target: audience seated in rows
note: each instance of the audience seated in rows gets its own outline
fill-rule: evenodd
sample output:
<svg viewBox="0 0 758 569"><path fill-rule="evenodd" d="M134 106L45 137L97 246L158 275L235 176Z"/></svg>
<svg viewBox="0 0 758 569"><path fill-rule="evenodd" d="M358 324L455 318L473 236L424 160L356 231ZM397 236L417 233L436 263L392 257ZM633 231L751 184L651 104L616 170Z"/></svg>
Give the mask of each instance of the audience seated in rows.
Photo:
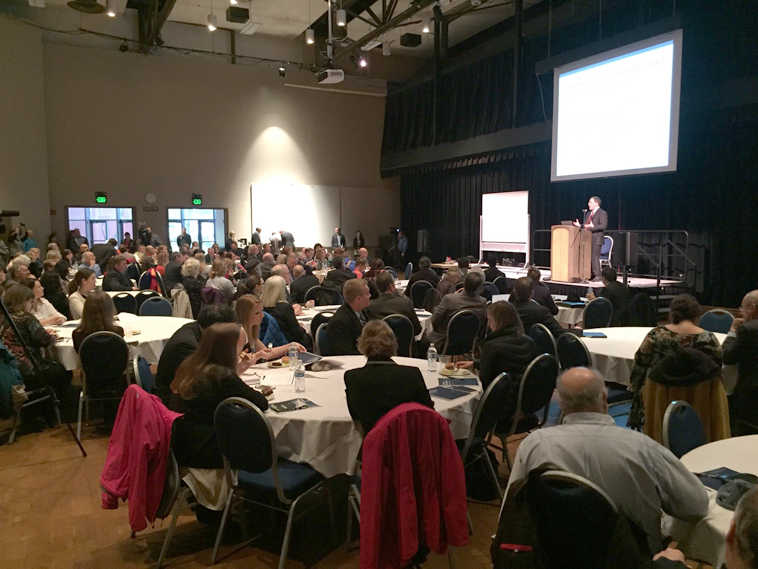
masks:
<svg viewBox="0 0 758 569"><path fill-rule="evenodd" d="M68 285L69 296L68 299L69 311L72 319L77 319L81 318L87 296L96 289L96 275L90 268L80 268Z"/></svg>
<svg viewBox="0 0 758 569"><path fill-rule="evenodd" d="M758 290L753 290L745 295L740 306L741 317L734 320L728 335L722 346L724 364L737 364L738 378L733 395L729 397L735 421L732 427L735 435L758 434Z"/></svg>
<svg viewBox="0 0 758 569"><path fill-rule="evenodd" d="M237 283L236 298L238 299L245 295L253 295L257 297L261 296L263 292L263 283L260 277L257 273L253 272L248 276Z"/></svg>
<svg viewBox="0 0 758 569"><path fill-rule="evenodd" d="M418 262L418 270L408 277L408 283L405 291L405 295L410 297L411 286L416 282L423 280L431 283L435 287L439 284L440 278L435 271L431 269L431 260L427 256L422 256Z"/></svg>
<svg viewBox="0 0 758 569"><path fill-rule="evenodd" d="M542 282L541 281L541 271L535 267L531 267L527 272L527 277L532 280L532 293L531 297L534 301L548 309L553 316L558 315L558 308L553 300L549 287Z"/></svg>
<svg viewBox="0 0 758 569"><path fill-rule="evenodd" d="M127 262L126 258L120 255L115 255L110 258L109 263L109 268L103 279L102 290L107 291L125 291L134 290L135 287L126 275Z"/></svg>
<svg viewBox="0 0 758 569"><path fill-rule="evenodd" d="M288 342L297 342L305 346L309 349L312 347L312 342L310 337L304 329L299 325L292 305L287 301L286 284L284 278L278 275L273 275L264 282L262 299L264 310L269 314L274 317L279 325L280 329Z"/></svg>
<svg viewBox="0 0 758 569"><path fill-rule="evenodd" d="M629 420L630 427L641 430L656 441L662 441L662 423L664 412L671 400L684 400L691 404L703 423L707 440L712 441L730 437L728 406L721 376L722 353L720 343L713 333L704 330L696 324L701 313L701 308L696 299L686 293L674 297L670 304L670 323L653 328L646 336L636 353L631 374L631 385L633 399Z"/></svg>
<svg viewBox="0 0 758 569"><path fill-rule="evenodd" d="M395 288L394 279L392 275L386 271L381 273L376 277L375 282L379 295L378 297L370 301L369 305L366 309L366 314L369 319L380 319L393 314L400 314L406 316L410 321L413 328L413 335L416 336L421 332L421 326L412 303L410 299L398 293Z"/></svg>
<svg viewBox="0 0 758 569"><path fill-rule="evenodd" d="M385 270L385 264L383 259L376 257L370 264L370 269L364 273L363 278L368 279L375 279L381 272Z"/></svg>
<svg viewBox="0 0 758 569"><path fill-rule="evenodd" d="M481 295L482 287L484 281L482 273L472 271L467 274L464 280L464 287L460 291L445 295L435 309L431 317L432 329L425 332L425 340L431 343L435 343L439 349L447 334L447 326L450 319L456 312L465 309L470 310L479 317L480 322L484 321L486 301Z"/></svg>
<svg viewBox="0 0 758 569"><path fill-rule="evenodd" d="M696 521L704 517L708 511L708 496L702 483L666 448L639 432L617 426L608 412L607 394L603 378L596 371L585 368L570 368L559 377L557 388L560 407L564 417L563 424L534 431L519 444L508 486L524 483L532 471L548 468L564 470L584 477L598 485L645 537L651 554L662 550L661 529L661 513L665 512L679 519Z"/></svg>
<svg viewBox="0 0 758 569"><path fill-rule="evenodd" d="M43 327L59 325L67 320L66 316L57 311L49 301L44 298L44 290L39 280L32 276L23 281L23 285L31 289L34 296L31 313L38 319Z"/></svg>
<svg viewBox="0 0 758 569"><path fill-rule="evenodd" d="M323 282L323 286L337 290L341 290L346 281L356 278L356 275L344 267L344 258L340 256L335 256L333 259L331 264L332 268L325 277Z"/></svg>
<svg viewBox="0 0 758 569"><path fill-rule="evenodd" d="M516 308L518 312L525 330L529 330L533 324L538 323L544 324L551 332L556 337L564 331L547 308L539 304L531 299L533 285L533 281L527 277L523 277L516 280L511 294L509 300Z"/></svg>
<svg viewBox="0 0 758 569"><path fill-rule="evenodd" d="M486 281L494 283L495 279L501 277L505 277L505 274L500 271L497 267L497 256L493 253L489 253L486 260L488 267L484 272Z"/></svg>
<svg viewBox="0 0 758 569"><path fill-rule="evenodd" d="M352 279L345 282L342 291L344 303L328 321L328 336L333 352L342 355L359 355L357 341L361 333L362 328L367 320L364 310L368 307L370 300L370 292L366 279Z"/></svg>
<svg viewBox="0 0 758 569"><path fill-rule="evenodd" d="M212 264L209 277L205 283L204 288L213 288L219 292L224 302L231 302L235 292L233 283L226 277L227 273L226 265L222 259L215 259Z"/></svg>
<svg viewBox="0 0 758 569"><path fill-rule="evenodd" d="M446 270L444 275L439 281L437 285L437 290L442 298L443 297L451 293L457 292L456 291L457 284L461 282L462 278L460 270L456 267L452 267Z"/></svg>
<svg viewBox="0 0 758 569"><path fill-rule="evenodd" d="M293 302L302 304L305 303L305 295L310 288L320 285L318 278L312 274L312 269L310 266L296 265L293 268L293 280L290 286L290 297Z"/></svg>
<svg viewBox="0 0 758 569"><path fill-rule="evenodd" d="M78 352L81 345L85 338L91 334L96 332L105 331L112 332L122 337L124 336L124 331L122 327L114 324L115 308L112 299L106 292L96 291L88 295L84 304L83 311L81 315L81 321L78 327L72 332L72 338L75 350Z"/></svg>
<svg viewBox="0 0 758 569"><path fill-rule="evenodd" d="M383 415L398 405L408 402L416 402L434 409L434 404L429 394L419 367L398 365L391 358L397 354L397 341L393 332L385 322L375 319L365 325L357 342L359 352L367 358L365 366L344 372L347 404L351 416L363 434L367 434Z"/></svg>
<svg viewBox="0 0 758 569"><path fill-rule="evenodd" d="M78 268L80 269L84 268L93 271L97 278L103 275L99 264L95 263L95 256L92 252L86 251L88 252L83 253L81 258L81 262Z"/></svg>

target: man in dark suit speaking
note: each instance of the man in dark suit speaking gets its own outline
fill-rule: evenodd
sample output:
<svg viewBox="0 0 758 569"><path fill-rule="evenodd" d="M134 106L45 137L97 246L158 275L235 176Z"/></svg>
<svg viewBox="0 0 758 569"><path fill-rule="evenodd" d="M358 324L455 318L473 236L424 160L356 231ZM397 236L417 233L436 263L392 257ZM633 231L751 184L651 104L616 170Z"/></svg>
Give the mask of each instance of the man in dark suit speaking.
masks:
<svg viewBox="0 0 758 569"><path fill-rule="evenodd" d="M588 204L589 210L585 211L584 223L580 224L578 219L574 221L574 225L592 232L591 263L592 280L601 280L600 261L600 254L603 242L604 232L606 230L608 222L607 212L600 208L601 200L598 196L594 196L589 199Z"/></svg>

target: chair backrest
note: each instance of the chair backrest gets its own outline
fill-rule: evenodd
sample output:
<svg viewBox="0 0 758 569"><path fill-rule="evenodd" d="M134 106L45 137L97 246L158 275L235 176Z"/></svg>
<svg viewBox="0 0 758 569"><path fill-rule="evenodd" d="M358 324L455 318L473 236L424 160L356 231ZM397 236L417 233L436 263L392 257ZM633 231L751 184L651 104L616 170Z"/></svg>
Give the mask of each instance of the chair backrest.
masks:
<svg viewBox="0 0 758 569"><path fill-rule="evenodd" d="M139 311L139 316L172 316L173 309L170 302L166 299L159 296L146 299L141 305Z"/></svg>
<svg viewBox="0 0 758 569"><path fill-rule="evenodd" d="M180 491L182 482L180 477L178 464L172 449L169 454L162 496L156 514L156 519L164 519L169 516Z"/></svg>
<svg viewBox="0 0 758 569"><path fill-rule="evenodd" d="M538 353L546 353L551 355L558 359L558 352L556 340L549 328L543 324L539 323L534 323L528 331L528 334L535 342L538 349Z"/></svg>
<svg viewBox="0 0 758 569"><path fill-rule="evenodd" d="M305 295L305 301L314 300L316 306L339 305L343 303L342 296L338 290L318 285L310 288Z"/></svg>
<svg viewBox="0 0 758 569"><path fill-rule="evenodd" d="M663 443L673 454L679 458L688 452L706 443L705 432L701 421L695 409L688 402L676 400L669 403L663 417L663 426L662 433Z"/></svg>
<svg viewBox="0 0 758 569"><path fill-rule="evenodd" d="M286 503L278 475L276 448L272 429L264 413L248 400L238 397L229 397L220 402L213 413L218 447L224 460L224 466L228 476L230 470L243 470L254 473L264 472L270 469L279 498Z"/></svg>
<svg viewBox="0 0 758 569"><path fill-rule="evenodd" d="M141 290L136 294L135 299L137 307L137 313L139 313L139 310L143 302L149 298L160 296L156 291L148 290Z"/></svg>
<svg viewBox="0 0 758 569"><path fill-rule="evenodd" d="M410 295L415 308L423 308L425 296L428 290L435 288L429 281L423 280L418 280L413 283L410 290Z"/></svg>
<svg viewBox="0 0 758 569"><path fill-rule="evenodd" d="M319 326L330 319L334 315L334 311L324 311L316 314L311 321L310 326L310 332L312 337L315 338Z"/></svg>
<svg viewBox="0 0 758 569"><path fill-rule="evenodd" d="M409 318L402 314L391 314L383 318L393 331L398 343L398 356L407 357L412 357L412 347L414 339L414 333L413 326Z"/></svg>
<svg viewBox="0 0 758 569"><path fill-rule="evenodd" d="M328 338L328 322L321 323L316 331L316 335L314 339L314 346L317 354L324 356L328 356L335 355Z"/></svg>
<svg viewBox="0 0 758 569"><path fill-rule="evenodd" d="M499 294L507 294L507 279L505 275L503 275L495 278L492 282L497 288Z"/></svg>
<svg viewBox="0 0 758 569"><path fill-rule="evenodd" d="M475 409L468 436L462 452L462 457L465 463L468 458L468 454L475 441L483 439L492 431L501 417L509 399L512 395L508 385L511 380L506 372L502 372L492 380L480 399Z"/></svg>
<svg viewBox="0 0 758 569"><path fill-rule="evenodd" d="M135 314L137 313L137 302L134 296L128 293L124 292L113 296L112 300L116 309L117 313L125 312Z"/></svg>
<svg viewBox="0 0 758 569"><path fill-rule="evenodd" d="M144 290L151 289L152 280L152 276L146 271L139 276L139 278L137 281L138 287Z"/></svg>
<svg viewBox="0 0 758 569"><path fill-rule="evenodd" d="M644 292L640 292L633 295L630 300L627 307L627 318L622 324L628 326L655 326L657 318L656 309L650 296Z"/></svg>
<svg viewBox="0 0 758 569"><path fill-rule="evenodd" d="M605 235L601 247L600 258L608 260L611 258L614 241L611 236Z"/></svg>
<svg viewBox="0 0 758 569"><path fill-rule="evenodd" d="M85 385L87 393L97 397L98 393L121 391L125 386L123 377L127 367L129 352L124 338L115 333L107 331L100 331L88 335L82 342L79 349L79 354L86 381Z"/></svg>
<svg viewBox="0 0 758 569"><path fill-rule="evenodd" d="M583 316L584 323L583 324L583 329L602 328L609 327L613 316L613 305L607 298L601 297L597 297L586 305Z"/></svg>
<svg viewBox="0 0 758 569"><path fill-rule="evenodd" d="M138 356L133 359L133 372L135 380L139 386L149 393L151 393L155 384L155 380L147 360L141 356Z"/></svg>
<svg viewBox="0 0 758 569"><path fill-rule="evenodd" d="M136 281L140 279L140 273L141 275L140 266L135 262L128 264L125 273L128 278Z"/></svg>
<svg viewBox="0 0 758 569"><path fill-rule="evenodd" d="M712 309L702 315L699 322L700 327L708 331L716 333L728 333L734 320L734 318L732 314L722 309Z"/></svg>
<svg viewBox="0 0 758 569"><path fill-rule="evenodd" d="M454 355L472 352L474 341L479 333L481 326L481 322L478 315L466 308L455 313L448 322L445 343L442 353L448 355L452 354Z"/></svg>
<svg viewBox="0 0 758 569"><path fill-rule="evenodd" d="M563 333L557 338L557 347L561 368L565 370L574 367L592 367L592 359L591 354L582 340L573 334Z"/></svg>
<svg viewBox="0 0 758 569"><path fill-rule="evenodd" d="M409 279L413 271L413 266L412 262L408 262L405 267L404 271L405 279Z"/></svg>
<svg viewBox="0 0 758 569"><path fill-rule="evenodd" d="M614 503L604 491L592 482L580 476L563 471L550 470L531 475L528 483L527 492L529 508L534 518L540 551L546 567L553 569L596 569L605 567L610 541L617 523L618 514Z"/></svg>
<svg viewBox="0 0 758 569"><path fill-rule="evenodd" d="M397 280L398 276L397 271L394 267L386 266L382 269L388 272L392 275L395 280Z"/></svg>
<svg viewBox="0 0 758 569"><path fill-rule="evenodd" d="M541 354L532 361L522 375L519 387L516 409L511 427L510 434L515 433L518 423L523 417L531 415L542 409L544 414L539 423L540 426L546 422L549 406L556 384L559 369L557 361L551 354Z"/></svg>
<svg viewBox="0 0 758 569"><path fill-rule="evenodd" d="M495 284L491 282L485 281L483 284L482 292L481 294L488 302L492 301L493 295L497 295L501 293L498 288Z"/></svg>

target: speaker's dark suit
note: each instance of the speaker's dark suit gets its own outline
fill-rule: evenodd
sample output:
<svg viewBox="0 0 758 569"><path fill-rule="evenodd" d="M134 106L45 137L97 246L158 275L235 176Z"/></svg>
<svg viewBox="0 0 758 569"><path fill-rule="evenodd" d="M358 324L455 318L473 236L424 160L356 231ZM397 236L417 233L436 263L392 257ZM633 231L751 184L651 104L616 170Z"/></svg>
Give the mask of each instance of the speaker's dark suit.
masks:
<svg viewBox="0 0 758 569"><path fill-rule="evenodd" d="M604 209L599 208L592 212L588 211L585 215L584 224L588 225L591 221L594 227L586 228L592 232L591 262L592 278L599 278L601 273L599 259L603 241L604 233L608 224L608 216Z"/></svg>

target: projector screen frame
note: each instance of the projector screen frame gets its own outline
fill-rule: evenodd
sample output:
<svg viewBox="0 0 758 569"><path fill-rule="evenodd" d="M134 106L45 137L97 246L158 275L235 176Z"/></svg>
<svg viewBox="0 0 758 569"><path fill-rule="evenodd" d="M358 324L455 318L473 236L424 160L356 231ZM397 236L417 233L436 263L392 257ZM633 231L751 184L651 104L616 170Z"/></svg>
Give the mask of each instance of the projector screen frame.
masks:
<svg viewBox="0 0 758 569"><path fill-rule="evenodd" d="M553 111L551 149L551 182L559 182L656 173L672 172L677 170L679 118L680 110L681 78L683 34L682 27L631 43L595 54L554 68L553 73L554 88L553 93ZM667 165L641 168L557 176L558 120L559 79L562 74L644 49L673 40L673 61L671 106L669 136L669 160Z"/></svg>

